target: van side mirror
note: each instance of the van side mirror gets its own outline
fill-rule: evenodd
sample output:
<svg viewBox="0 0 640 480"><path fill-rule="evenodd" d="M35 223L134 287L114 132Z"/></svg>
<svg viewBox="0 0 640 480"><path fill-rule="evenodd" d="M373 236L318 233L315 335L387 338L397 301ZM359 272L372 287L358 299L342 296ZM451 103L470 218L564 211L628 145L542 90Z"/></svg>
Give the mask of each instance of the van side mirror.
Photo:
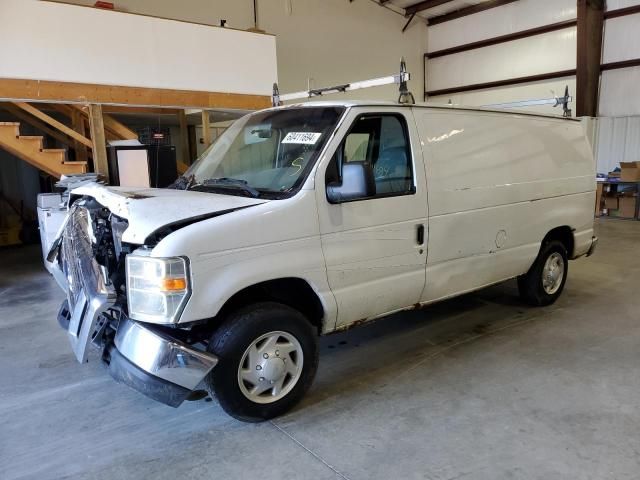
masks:
<svg viewBox="0 0 640 480"><path fill-rule="evenodd" d="M342 165L342 179L328 184L326 188L326 193L328 201L334 204L372 197L376 194L375 180L373 170L369 164L364 162L349 162Z"/></svg>

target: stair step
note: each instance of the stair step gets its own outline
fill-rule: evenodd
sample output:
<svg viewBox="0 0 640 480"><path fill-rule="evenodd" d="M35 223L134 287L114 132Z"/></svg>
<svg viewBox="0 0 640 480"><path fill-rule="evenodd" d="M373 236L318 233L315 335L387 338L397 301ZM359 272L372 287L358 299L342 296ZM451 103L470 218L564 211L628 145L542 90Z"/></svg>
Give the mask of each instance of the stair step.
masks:
<svg viewBox="0 0 640 480"><path fill-rule="evenodd" d="M52 148L48 148L46 149L42 149L42 152L47 153L65 153L68 151L65 149Z"/></svg>
<svg viewBox="0 0 640 480"><path fill-rule="evenodd" d="M43 143L43 137L41 136L25 136L19 135L17 138L21 141L28 142L32 142L37 149L42 149Z"/></svg>
<svg viewBox="0 0 640 480"><path fill-rule="evenodd" d="M21 125L19 123L11 122L0 122L0 131L10 134L16 137L20 135L19 125Z"/></svg>
<svg viewBox="0 0 640 480"><path fill-rule="evenodd" d="M63 164L66 165L87 165L88 162L82 161L64 161Z"/></svg>

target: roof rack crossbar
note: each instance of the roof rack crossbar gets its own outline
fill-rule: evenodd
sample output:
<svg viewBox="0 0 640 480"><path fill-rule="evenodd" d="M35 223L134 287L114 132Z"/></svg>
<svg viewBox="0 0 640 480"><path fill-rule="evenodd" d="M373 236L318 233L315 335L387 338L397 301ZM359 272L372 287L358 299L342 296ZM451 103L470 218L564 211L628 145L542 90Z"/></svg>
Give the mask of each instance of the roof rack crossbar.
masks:
<svg viewBox="0 0 640 480"><path fill-rule="evenodd" d="M571 117L571 109L568 108L569 103L573 101L573 97L569 95L569 87L566 85L564 96L562 97L556 97L545 99L537 99L517 101L505 103L484 105L482 107L497 109L520 108L532 106L549 105L556 107L562 105L564 117Z"/></svg>
<svg viewBox="0 0 640 480"><path fill-rule="evenodd" d="M361 89L394 84L400 85L400 92L399 103L408 103L408 98L413 99L413 95L407 90L407 81L410 80L410 73L406 71L406 65L404 59L401 59L400 68L400 72L397 74L344 84L284 94L280 94L277 83L273 85L272 106L278 106L283 104L281 102L299 99L303 99L335 93L343 93Z"/></svg>

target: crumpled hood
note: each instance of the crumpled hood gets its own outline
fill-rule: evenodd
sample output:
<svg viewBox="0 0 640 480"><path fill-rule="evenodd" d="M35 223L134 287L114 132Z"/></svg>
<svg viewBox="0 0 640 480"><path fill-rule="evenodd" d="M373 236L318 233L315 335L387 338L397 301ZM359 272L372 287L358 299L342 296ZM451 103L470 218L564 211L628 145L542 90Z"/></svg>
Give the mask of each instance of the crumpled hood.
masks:
<svg viewBox="0 0 640 480"><path fill-rule="evenodd" d="M109 187L97 184L89 184L75 189L70 193L74 196L89 196L93 198L116 215L128 220L129 225L123 235L122 240L127 243L142 244L148 236L157 230L168 225L199 218L205 218L210 215L229 213L234 210L265 203L266 200L202 192L168 189L113 187Z"/></svg>

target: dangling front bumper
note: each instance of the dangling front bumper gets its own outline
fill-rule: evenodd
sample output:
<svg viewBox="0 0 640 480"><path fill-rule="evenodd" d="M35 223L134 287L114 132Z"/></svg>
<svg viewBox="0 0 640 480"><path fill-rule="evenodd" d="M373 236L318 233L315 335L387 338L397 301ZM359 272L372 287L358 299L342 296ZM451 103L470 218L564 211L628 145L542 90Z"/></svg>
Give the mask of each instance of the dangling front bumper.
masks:
<svg viewBox="0 0 640 480"><path fill-rule="evenodd" d="M179 406L189 393L194 390L216 365L219 360L214 355L195 349L191 346L177 340L158 328L128 319L124 319L119 322L114 344L109 350L109 371L116 380L126 384L153 399L174 407Z"/></svg>
<svg viewBox="0 0 640 480"><path fill-rule="evenodd" d="M67 330L75 356L81 364L87 361L89 344L94 344L107 350L103 356L109 363L109 371L116 380L133 388L153 399L174 407L178 407L188 395L209 373L219 361L216 357L174 338L164 329L128 319L120 311L117 317L107 314L116 304L117 294L104 267L98 264L93 254L93 249L89 232L90 212L87 208L73 207L63 228L60 239L56 241L48 257L56 280L67 294L58 314L58 322ZM108 326L116 331L113 341L104 342L103 336Z"/></svg>

